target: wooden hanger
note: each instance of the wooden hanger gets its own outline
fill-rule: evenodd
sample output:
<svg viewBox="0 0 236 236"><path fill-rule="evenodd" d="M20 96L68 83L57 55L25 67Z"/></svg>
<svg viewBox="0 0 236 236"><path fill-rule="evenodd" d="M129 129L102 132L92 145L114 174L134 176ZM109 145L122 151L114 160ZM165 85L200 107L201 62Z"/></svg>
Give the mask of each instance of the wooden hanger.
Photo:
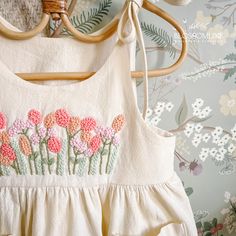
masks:
<svg viewBox="0 0 236 236"><path fill-rule="evenodd" d="M0 34L10 39L17 40L23 40L31 38L44 30L48 23L51 15L54 20L61 19L64 25L73 36L77 39L83 42L90 43L95 43L100 42L106 39L112 35L117 29L119 19L115 18L106 26L104 32L99 35L86 35L78 31L71 23L67 14L66 1L68 0L43 0L43 14L41 22L33 29L27 32L17 32L9 29L0 22ZM162 18L172 25L176 29L180 36L182 44L182 50L179 57L175 63L168 67L155 70L148 70L148 77L154 77L166 75L171 73L180 67L187 53L187 44L186 39L183 28L179 24L176 20L175 20L167 13L158 7L147 0L143 0L143 4L142 7L147 10ZM20 77L25 80L81 80L85 80L91 76L96 72L52 72L48 73L15 73ZM144 71L132 71L130 75L134 78L144 78Z"/></svg>

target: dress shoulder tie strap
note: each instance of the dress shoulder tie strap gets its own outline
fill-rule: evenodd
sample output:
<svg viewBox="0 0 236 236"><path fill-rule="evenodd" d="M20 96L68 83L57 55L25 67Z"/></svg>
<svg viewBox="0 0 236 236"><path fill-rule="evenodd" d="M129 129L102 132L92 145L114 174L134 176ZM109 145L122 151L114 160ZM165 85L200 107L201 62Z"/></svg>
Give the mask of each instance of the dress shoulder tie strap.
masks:
<svg viewBox="0 0 236 236"><path fill-rule="evenodd" d="M124 43L131 43L136 40L136 36L137 37L138 43L142 53L144 64L144 94L143 115L143 119L145 120L148 107L148 72L147 59L144 42L144 38L143 37L141 28L138 17L138 12L141 7L142 7L143 1L144 0L126 0L120 19L118 26L118 36L120 40ZM128 33L123 29L125 29L126 23L129 23L129 31Z"/></svg>

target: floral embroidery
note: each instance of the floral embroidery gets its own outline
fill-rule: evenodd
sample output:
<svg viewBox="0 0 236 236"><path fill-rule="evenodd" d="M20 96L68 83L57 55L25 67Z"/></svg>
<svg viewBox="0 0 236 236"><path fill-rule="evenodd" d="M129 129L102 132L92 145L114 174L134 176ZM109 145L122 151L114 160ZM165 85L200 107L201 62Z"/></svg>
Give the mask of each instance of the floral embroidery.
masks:
<svg viewBox="0 0 236 236"><path fill-rule="evenodd" d="M120 114L113 119L111 127L107 127L100 124L92 117L81 118L77 116L72 116L64 109L59 109L54 112L48 114L44 117L40 112L35 109L31 109L27 115L27 120L16 119L9 128L7 118L4 113L0 112L0 175L11 175L12 172L22 175L26 174L37 175L53 174L62 175L66 173L80 176L100 174L110 174L114 166L115 161L120 143L119 133L122 129L125 123L124 115Z"/></svg>

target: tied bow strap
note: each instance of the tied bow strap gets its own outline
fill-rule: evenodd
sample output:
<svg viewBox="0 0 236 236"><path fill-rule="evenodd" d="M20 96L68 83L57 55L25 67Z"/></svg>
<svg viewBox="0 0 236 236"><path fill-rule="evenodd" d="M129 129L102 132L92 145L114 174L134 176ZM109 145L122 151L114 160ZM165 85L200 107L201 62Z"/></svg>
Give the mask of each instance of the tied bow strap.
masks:
<svg viewBox="0 0 236 236"><path fill-rule="evenodd" d="M126 2L122 11L122 12L118 26L118 36L120 40L124 43L131 43L136 40L136 35L137 37L138 43L142 53L144 62L144 99L143 112L143 116L144 120L145 120L148 107L148 76L147 57L146 55L144 41L141 28L138 17L138 10L142 7L143 1L144 0L126 0ZM129 31L128 33L124 31L127 21L128 19L129 27Z"/></svg>

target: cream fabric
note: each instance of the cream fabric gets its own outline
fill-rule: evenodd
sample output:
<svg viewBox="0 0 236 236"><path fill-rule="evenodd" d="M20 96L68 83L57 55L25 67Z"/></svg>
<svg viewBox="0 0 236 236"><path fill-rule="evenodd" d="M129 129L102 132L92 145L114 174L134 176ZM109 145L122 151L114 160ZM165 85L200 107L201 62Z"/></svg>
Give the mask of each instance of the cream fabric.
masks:
<svg viewBox="0 0 236 236"><path fill-rule="evenodd" d="M197 236L196 228L190 203L179 177L174 170L174 153L176 137L169 132L158 128L149 127L145 122L138 108L135 80L130 77L130 72L135 60L135 44L128 44L115 35L110 39L98 45L87 45L72 39L47 39L38 37L25 41L14 42L1 37L0 42L0 132L6 131L10 135L11 143L1 137L0 158L1 167L0 186L0 235L9 234L16 236L28 235L39 236L49 235L54 236L60 235L75 236L81 235L92 236L107 235L128 236ZM94 131L99 137L100 141L109 140L108 148L101 148L96 151L94 155L81 156L74 174L68 170L75 164L72 159L68 165L69 154L64 150L73 151L67 142L68 137L65 131L70 132L65 113L59 109L69 112L70 122L72 117L79 116L81 132L86 132L81 120L87 117L94 117L97 127L101 124L108 128L100 130L95 128L89 133L95 136ZM81 82L73 81L63 81L49 82L37 84L23 80L12 72L27 71L61 71L94 70L98 71L87 80ZM54 135L44 134L44 138L49 136L43 149L32 137L34 131L46 126L45 116L53 112L56 119ZM56 162L50 166L41 162L40 156L47 155L47 149L50 158L55 158ZM49 145L51 137L57 137L63 145L60 151L55 154L55 150L61 146L54 140L54 145ZM3 164L2 159L12 163L13 158L15 165L19 164L20 175L10 164ZM86 150L96 146L98 142L86 141ZM37 121L38 113L29 113L33 109L39 111L45 122ZM138 9L133 3L129 2L125 11L131 8L133 12ZM37 150L36 164L28 157ZM23 139L21 132L30 139L32 146ZM92 126L92 122L86 122L87 129ZM114 137L119 138L119 145L114 142ZM22 125L18 119L25 122L28 118L28 123ZM45 173L41 172L42 165L45 169ZM89 164L92 159L92 169ZM33 171L29 172L31 164ZM18 157L14 160L14 153ZM60 165L56 165L60 158ZM128 18L133 21L134 17ZM119 114L123 115L116 119Z"/></svg>

